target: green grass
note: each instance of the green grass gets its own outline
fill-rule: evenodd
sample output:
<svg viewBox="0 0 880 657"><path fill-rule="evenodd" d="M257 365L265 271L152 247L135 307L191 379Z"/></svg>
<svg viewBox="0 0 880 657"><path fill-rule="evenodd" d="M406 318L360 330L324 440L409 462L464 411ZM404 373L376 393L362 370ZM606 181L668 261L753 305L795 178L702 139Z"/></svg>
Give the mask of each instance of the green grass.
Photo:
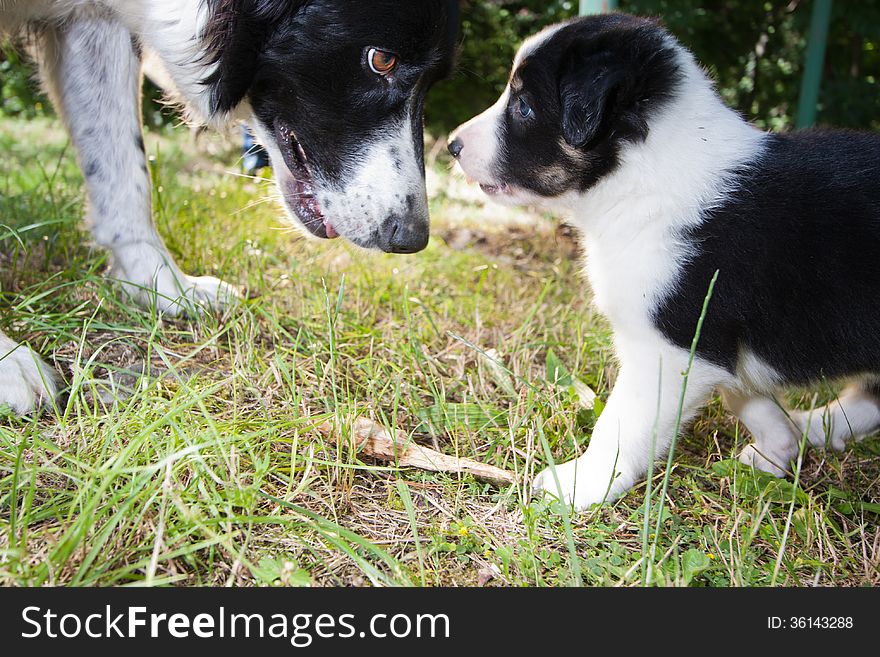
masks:
<svg viewBox="0 0 880 657"><path fill-rule="evenodd" d="M880 583L880 440L869 439L840 455L807 450L797 485L753 473L729 460L749 439L715 401L679 441L673 469L656 468L650 506L642 484L618 503L573 516L558 503L529 500L529 479L551 459L558 464L581 453L615 377L608 326L592 310L570 233L544 217L487 206L439 163L430 168L435 233L428 251L413 258L365 254L343 244L306 242L286 227L267 183L234 176L236 149L210 137L195 154L184 132L149 135L157 224L186 272L217 275L245 287L249 297L221 313L198 320L159 319L135 309L104 278L106 255L90 248L83 226L83 184L65 137L55 123L3 120L0 129L0 329L34 347L63 375L68 391L53 410L31 419L0 418L0 585L571 585L875 585ZM466 477L402 469L364 459L322 438L315 426L332 417L345 424L360 414L409 432L417 441L517 472L522 484L500 490ZM596 411L583 410L575 384L586 384L600 395ZM809 408L813 393L793 390L788 401Z"/></svg>

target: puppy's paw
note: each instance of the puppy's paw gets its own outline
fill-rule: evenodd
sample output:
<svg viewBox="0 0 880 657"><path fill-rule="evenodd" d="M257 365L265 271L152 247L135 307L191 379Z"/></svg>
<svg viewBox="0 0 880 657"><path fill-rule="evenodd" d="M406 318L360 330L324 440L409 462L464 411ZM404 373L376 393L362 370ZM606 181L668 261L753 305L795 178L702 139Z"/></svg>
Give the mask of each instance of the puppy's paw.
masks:
<svg viewBox="0 0 880 657"><path fill-rule="evenodd" d="M756 445L752 444L746 447L741 453L739 457L739 461L746 465L770 474L779 478L784 478L789 472L785 468L789 467L792 456L787 454L764 453L758 449ZM794 456L798 455L796 449Z"/></svg>
<svg viewBox="0 0 880 657"><path fill-rule="evenodd" d="M846 446L847 439L853 436L847 431L836 431L834 414L830 414L826 407L807 411L796 411L791 413L791 418L797 427L799 437L806 433L807 441L814 447L818 449L830 449L834 451L843 451ZM843 417L843 424L847 427L847 420Z"/></svg>
<svg viewBox="0 0 880 657"><path fill-rule="evenodd" d="M555 477L553 469L547 468L536 477L533 483L533 494L538 495L545 494L562 501L571 506L577 511L584 511L594 504L611 501L617 497L609 489L609 477L604 478L604 485L597 485L598 479L591 479L581 459L571 461L555 467Z"/></svg>
<svg viewBox="0 0 880 657"><path fill-rule="evenodd" d="M11 408L13 412L19 415L25 415L50 402L58 392L54 372L29 348L19 345L0 334L0 407Z"/></svg>
<svg viewBox="0 0 880 657"><path fill-rule="evenodd" d="M572 505L575 498L575 478L576 468L569 467L576 462L569 462L555 467L555 477L553 469L547 468L538 474L533 481L532 488L534 496L548 495L563 501L567 504Z"/></svg>

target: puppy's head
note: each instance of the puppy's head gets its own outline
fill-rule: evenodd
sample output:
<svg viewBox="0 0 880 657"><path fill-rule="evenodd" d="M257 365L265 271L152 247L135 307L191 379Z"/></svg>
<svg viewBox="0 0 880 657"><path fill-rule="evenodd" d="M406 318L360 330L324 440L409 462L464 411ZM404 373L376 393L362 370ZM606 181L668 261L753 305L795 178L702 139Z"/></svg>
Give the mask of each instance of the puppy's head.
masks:
<svg viewBox="0 0 880 657"><path fill-rule="evenodd" d="M407 254L424 249L429 239L429 223L423 155L423 104L429 88L452 69L458 21L458 0L373 0L366 2L351 0L209 0L208 50L218 66L210 79L216 112L228 112L247 99L253 111L255 133L271 155L277 181L288 210L309 233L320 238L345 237L359 246Z"/></svg>
<svg viewBox="0 0 880 657"><path fill-rule="evenodd" d="M653 115L673 97L681 80L675 41L652 20L617 14L578 19L548 28L525 43L517 55L508 86L495 105L454 132L448 148L468 177L479 183L487 194L502 202L551 206L573 193L582 194L617 167L619 151L624 144L646 139Z"/></svg>

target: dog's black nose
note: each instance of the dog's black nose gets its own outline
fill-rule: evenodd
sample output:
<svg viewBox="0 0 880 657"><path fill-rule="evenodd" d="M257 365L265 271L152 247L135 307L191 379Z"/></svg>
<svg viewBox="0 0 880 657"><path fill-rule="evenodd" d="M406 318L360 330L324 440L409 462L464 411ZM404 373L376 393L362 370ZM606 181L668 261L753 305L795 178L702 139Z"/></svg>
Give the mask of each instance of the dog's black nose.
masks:
<svg viewBox="0 0 880 657"><path fill-rule="evenodd" d="M392 216L383 224L380 245L384 252L398 254L412 254L424 250L428 244L430 233L429 223L427 216L423 219L413 216L406 216L402 217Z"/></svg>
<svg viewBox="0 0 880 657"><path fill-rule="evenodd" d="M463 143L459 139L455 139L448 144L448 150L451 155L456 159L458 159L464 147Z"/></svg>

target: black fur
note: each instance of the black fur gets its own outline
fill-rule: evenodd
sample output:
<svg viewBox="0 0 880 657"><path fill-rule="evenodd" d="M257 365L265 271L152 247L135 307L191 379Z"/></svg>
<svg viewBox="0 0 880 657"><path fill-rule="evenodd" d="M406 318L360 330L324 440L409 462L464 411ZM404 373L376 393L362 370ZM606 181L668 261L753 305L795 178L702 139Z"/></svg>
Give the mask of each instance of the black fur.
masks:
<svg viewBox="0 0 880 657"><path fill-rule="evenodd" d="M671 51L664 42L665 34L653 21L626 15L613 14L586 20L573 20L521 63L511 82L512 89L500 139L509 151L499 161L497 175L501 181L551 197L573 189L585 191L617 167L619 150L622 142L643 140L647 134L650 118L674 93L680 79ZM533 116L524 120L518 110L521 95L534 110Z"/></svg>
<svg viewBox="0 0 880 657"><path fill-rule="evenodd" d="M344 2L320 0L308 4L272 36L261 58L251 97L256 114L267 126L279 121L296 128L297 137L303 144L325 180L333 181L344 175L347 163L359 155L358 145L395 124L404 114L408 103L415 98L412 126L415 143L422 149L422 104L429 87L451 70L456 32L455 3L442 0L411 2ZM365 69L363 51L366 46L375 46L397 53L402 67L390 83L375 76Z"/></svg>
<svg viewBox="0 0 880 657"><path fill-rule="evenodd" d="M211 15L204 37L207 58L218 67L206 81L212 88L215 112L229 111L247 97L261 121L269 127L279 122L295 128L296 134L322 178L331 183L344 174L346 162L359 154L359 145L401 116L410 100L414 103L413 132L418 148L422 150L422 106L429 87L452 71L458 27L458 0L373 1L351 0L207 0ZM398 54L402 65L391 83L380 79L363 68L365 47L378 47Z"/></svg>
<svg viewBox="0 0 880 657"><path fill-rule="evenodd" d="M257 72L260 55L270 37L279 26L292 18L301 6L305 4L305 0L286 2L282 0L206 0L209 11L209 18L205 31L202 35L207 63L216 65L216 69L204 82L212 88L212 103L214 112L227 112L235 108L246 96Z"/></svg>
<svg viewBox="0 0 880 657"><path fill-rule="evenodd" d="M698 245L697 255L685 265L676 289L655 312L656 325L676 344L689 348L710 280L717 269L719 276L698 346L699 355L734 372L741 347L751 350L789 382L803 385L821 379L880 371L880 136L847 132L811 131L768 137L768 148L761 159L737 174L738 188L722 206L705 212L705 221L685 238Z"/></svg>

